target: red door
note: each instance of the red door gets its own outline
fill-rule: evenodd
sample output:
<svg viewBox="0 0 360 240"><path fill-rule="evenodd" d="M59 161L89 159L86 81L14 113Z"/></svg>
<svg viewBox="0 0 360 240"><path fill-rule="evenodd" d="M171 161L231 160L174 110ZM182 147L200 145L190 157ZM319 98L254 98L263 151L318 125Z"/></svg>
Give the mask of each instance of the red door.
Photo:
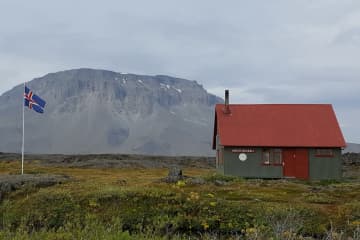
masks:
<svg viewBox="0 0 360 240"><path fill-rule="evenodd" d="M296 175L296 168L295 170L296 165L295 161L296 157L296 149L283 149L283 173L284 177L295 177Z"/></svg>
<svg viewBox="0 0 360 240"><path fill-rule="evenodd" d="M303 179L308 179L309 175L309 167L308 150L306 149L283 149L283 175L286 177L293 177Z"/></svg>

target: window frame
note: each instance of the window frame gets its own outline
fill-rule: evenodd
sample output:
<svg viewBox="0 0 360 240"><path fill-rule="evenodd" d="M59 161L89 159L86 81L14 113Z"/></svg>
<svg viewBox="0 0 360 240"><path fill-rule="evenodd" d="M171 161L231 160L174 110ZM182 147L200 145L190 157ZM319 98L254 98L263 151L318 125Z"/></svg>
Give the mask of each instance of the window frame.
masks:
<svg viewBox="0 0 360 240"><path fill-rule="evenodd" d="M273 150L272 148L273 158L273 165L280 166L284 165L283 164L283 162L282 149L280 148L274 148ZM278 155L279 157L279 161L276 161L275 155Z"/></svg>
<svg viewBox="0 0 360 240"><path fill-rule="evenodd" d="M270 165L271 152L270 149L263 149L262 154L262 164L265 165ZM265 157L266 155L266 159Z"/></svg>
<svg viewBox="0 0 360 240"><path fill-rule="evenodd" d="M261 159L263 167L264 166L283 166L283 159L282 152L283 152L281 148L264 148L262 151L262 159ZM276 158L275 157L276 155L279 156L279 161L275 161ZM268 155L267 156L267 157L264 156Z"/></svg>
<svg viewBox="0 0 360 240"><path fill-rule="evenodd" d="M316 148L315 151L315 157L333 158L335 156L334 151L334 149L330 148ZM324 153L324 151L328 151L331 153Z"/></svg>

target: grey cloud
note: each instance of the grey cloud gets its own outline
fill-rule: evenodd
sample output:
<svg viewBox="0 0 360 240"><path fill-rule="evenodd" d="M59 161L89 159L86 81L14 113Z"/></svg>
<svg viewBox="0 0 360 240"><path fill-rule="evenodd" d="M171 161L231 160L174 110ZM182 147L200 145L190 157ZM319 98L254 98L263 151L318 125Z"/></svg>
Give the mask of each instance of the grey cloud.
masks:
<svg viewBox="0 0 360 240"><path fill-rule="evenodd" d="M195 80L211 91L222 96L224 88L230 88L232 92L232 100L239 103L308 102L326 102L333 103L341 114L346 116L343 121L360 117L360 112L353 110L359 108L360 71L358 67L360 60L359 40L360 32L360 2L327 0L313 1L309 0L241 1L230 0L225 2L200 0L196 1L185 0L177 3L165 0L143 1L121 1L109 0L105 2L88 1L82 0L53 2L42 0L27 2L15 0L0 2L0 94L22 81L41 76L49 72L80 67L98 68L143 74L165 74ZM360 134L355 131L346 131L350 139L356 139Z"/></svg>
<svg viewBox="0 0 360 240"><path fill-rule="evenodd" d="M340 32L333 41L334 44L343 45L348 45L359 46L360 44L360 24L359 27L354 28Z"/></svg>

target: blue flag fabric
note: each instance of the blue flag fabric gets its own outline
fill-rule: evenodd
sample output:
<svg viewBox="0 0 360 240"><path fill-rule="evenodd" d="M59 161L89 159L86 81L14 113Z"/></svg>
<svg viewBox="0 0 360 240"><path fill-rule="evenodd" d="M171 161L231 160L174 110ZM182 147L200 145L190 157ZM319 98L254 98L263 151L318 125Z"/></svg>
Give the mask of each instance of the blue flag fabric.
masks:
<svg viewBox="0 0 360 240"><path fill-rule="evenodd" d="M44 113L44 110L46 103L43 99L33 93L29 88L25 86L24 101L25 106L39 113Z"/></svg>

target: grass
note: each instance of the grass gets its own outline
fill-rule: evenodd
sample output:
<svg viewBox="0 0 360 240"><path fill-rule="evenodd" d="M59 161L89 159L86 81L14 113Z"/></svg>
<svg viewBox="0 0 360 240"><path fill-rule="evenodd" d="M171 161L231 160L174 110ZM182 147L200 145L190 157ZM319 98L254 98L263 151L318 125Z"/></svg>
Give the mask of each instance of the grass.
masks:
<svg viewBox="0 0 360 240"><path fill-rule="evenodd" d="M202 177L206 184L189 184L186 180L173 184L164 183L159 180L167 175L168 169L161 168L147 169L117 169L72 168L43 166L35 162L25 164L26 173L64 174L71 177L72 181L45 188L21 189L6 195L0 206L0 239L174 239L216 239L220 238L227 239L301 239L305 237L316 239L335 236L331 239L342 239L360 236L360 179L353 174L351 179L345 179L341 181L329 181L307 182L292 180L249 180L218 175L212 169L188 168L183 169L184 174L191 177ZM0 174L15 174L19 172L20 164L14 161L0 162ZM215 181L221 181L227 183L219 186Z"/></svg>

